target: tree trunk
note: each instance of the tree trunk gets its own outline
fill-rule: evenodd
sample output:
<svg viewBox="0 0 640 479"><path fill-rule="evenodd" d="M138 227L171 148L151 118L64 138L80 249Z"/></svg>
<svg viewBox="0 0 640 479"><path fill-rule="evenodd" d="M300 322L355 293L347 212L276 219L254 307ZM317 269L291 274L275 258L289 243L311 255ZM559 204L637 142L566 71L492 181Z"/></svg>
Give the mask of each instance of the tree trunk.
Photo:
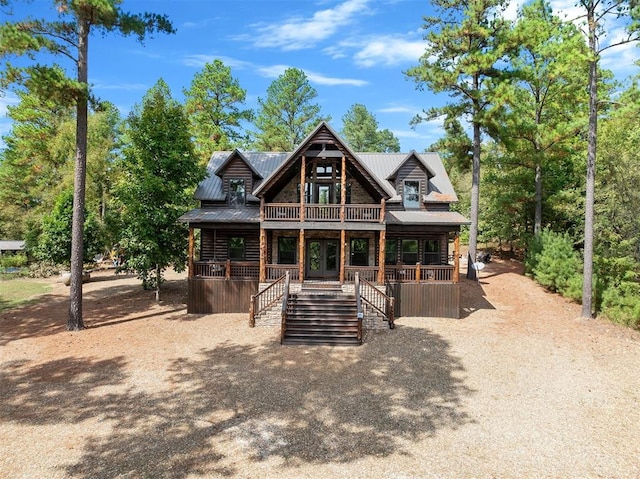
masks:
<svg viewBox="0 0 640 479"><path fill-rule="evenodd" d="M539 161L536 165L535 172L535 201L534 224L534 235L537 236L541 233L542 217L542 167Z"/></svg>
<svg viewBox="0 0 640 479"><path fill-rule="evenodd" d="M71 266L69 316L66 330L75 331L84 329L82 309L83 240L86 171L88 115L88 47L89 23L86 18L81 17L78 21L78 49L77 78L83 88L78 94L77 103L76 134L76 151L74 185L72 227Z"/></svg>
<svg viewBox="0 0 640 479"><path fill-rule="evenodd" d="M477 272L472 265L476 262L477 252L478 223L479 215L479 194L481 138L480 125L478 121L474 119L473 126L473 149L472 174L471 201L469 243L468 257L467 278L474 280L477 278Z"/></svg>
<svg viewBox="0 0 640 479"><path fill-rule="evenodd" d="M598 63L596 29L594 6L592 4L587 13L587 17L589 32L589 44L593 57L589 66L589 120L585 202L584 249L583 283L582 298L582 318L592 318L592 297L593 288L592 284L593 270L593 251L594 211L595 179L597 136L597 105L598 101L597 90L597 69Z"/></svg>
<svg viewBox="0 0 640 479"><path fill-rule="evenodd" d="M160 302L160 288L161 274L161 270L159 265L156 265L156 273L155 271L156 277L156 287L155 296L156 302Z"/></svg>

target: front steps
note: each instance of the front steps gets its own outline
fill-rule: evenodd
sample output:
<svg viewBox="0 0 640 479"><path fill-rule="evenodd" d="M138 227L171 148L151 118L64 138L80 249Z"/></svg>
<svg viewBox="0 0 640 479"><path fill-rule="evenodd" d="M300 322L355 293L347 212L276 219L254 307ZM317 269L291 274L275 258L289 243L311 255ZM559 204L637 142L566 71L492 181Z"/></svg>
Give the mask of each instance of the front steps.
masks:
<svg viewBox="0 0 640 479"><path fill-rule="evenodd" d="M289 297L285 330L283 334L283 344L328 345L361 345L361 332L357 315L357 309L356 300L353 294L349 295L342 292L339 284L333 287L328 283L320 287L305 284L299 293L293 293Z"/></svg>

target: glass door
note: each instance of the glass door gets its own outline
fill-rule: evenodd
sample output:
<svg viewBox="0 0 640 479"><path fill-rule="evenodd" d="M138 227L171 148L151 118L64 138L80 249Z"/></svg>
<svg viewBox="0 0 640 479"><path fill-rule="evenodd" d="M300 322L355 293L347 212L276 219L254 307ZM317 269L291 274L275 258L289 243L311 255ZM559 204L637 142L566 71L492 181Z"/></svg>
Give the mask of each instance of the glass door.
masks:
<svg viewBox="0 0 640 479"><path fill-rule="evenodd" d="M319 279L334 280L338 279L339 271L339 253L338 240L332 239L309 239L306 245L306 277L310 279Z"/></svg>

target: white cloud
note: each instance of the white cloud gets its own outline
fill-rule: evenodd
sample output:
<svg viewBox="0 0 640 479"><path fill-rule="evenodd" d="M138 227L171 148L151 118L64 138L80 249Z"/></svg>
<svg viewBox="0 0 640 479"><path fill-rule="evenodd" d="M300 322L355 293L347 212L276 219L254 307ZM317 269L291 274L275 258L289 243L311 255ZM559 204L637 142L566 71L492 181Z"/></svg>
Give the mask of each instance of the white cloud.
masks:
<svg viewBox="0 0 640 479"><path fill-rule="evenodd" d="M0 117L5 117L8 111L7 108L8 106L17 105L19 101L18 97L14 94L10 92L0 93Z"/></svg>
<svg viewBox="0 0 640 479"><path fill-rule="evenodd" d="M96 90L109 90L132 91L146 91L150 86L140 83L123 83L119 82L113 83L109 83L98 80L91 83L92 88Z"/></svg>
<svg viewBox="0 0 640 479"><path fill-rule="evenodd" d="M384 113L410 113L414 114L420 110L418 109L405 106L392 106L390 107L382 108L377 110L377 112Z"/></svg>
<svg viewBox="0 0 640 479"><path fill-rule="evenodd" d="M333 86L345 85L350 86L356 86L358 87L367 85L369 83L364 80L345 78L329 77L319 73L309 70L303 70L305 74L311 83L322 85ZM260 67L256 70L259 74L267 78L275 78L283 74L286 69L291 67L287 65L278 64L270 66Z"/></svg>
<svg viewBox="0 0 640 479"><path fill-rule="evenodd" d="M243 69L252 68L254 65L250 62L220 55L192 54L194 55L189 55L184 58L182 63L186 66L200 68L204 67L206 63L211 63L217 59L223 62L226 66L237 69Z"/></svg>
<svg viewBox="0 0 640 479"><path fill-rule="evenodd" d="M354 59L357 64L364 67L370 67L381 64L387 66L391 66L400 64L404 62L417 62L420 57L424 54L426 46L424 40L408 40L398 36L387 35L387 36L374 37L362 44L358 52L354 54Z"/></svg>
<svg viewBox="0 0 640 479"><path fill-rule="evenodd" d="M274 24L261 24L253 25L254 33L236 37L243 40L250 40L254 46L262 48L269 47L287 50L296 50L313 47L319 42L332 36L345 26L350 24L358 17L368 12L368 5L371 0L347 0L333 8L317 11L309 18L297 16L289 18L282 22Z"/></svg>

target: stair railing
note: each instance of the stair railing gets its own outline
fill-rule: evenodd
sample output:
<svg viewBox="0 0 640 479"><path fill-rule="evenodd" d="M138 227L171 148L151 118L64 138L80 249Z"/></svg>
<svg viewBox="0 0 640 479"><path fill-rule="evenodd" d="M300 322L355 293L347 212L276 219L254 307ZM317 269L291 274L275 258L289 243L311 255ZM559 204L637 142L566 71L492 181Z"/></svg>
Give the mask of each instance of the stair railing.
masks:
<svg viewBox="0 0 640 479"><path fill-rule="evenodd" d="M249 323L250 327L255 327L255 317L270 307L282 298L284 291L285 281L290 276L287 272L263 290L254 295L251 296L250 300Z"/></svg>
<svg viewBox="0 0 640 479"><path fill-rule="evenodd" d="M362 343L362 324L364 315L362 308L362 301L360 289L360 279L359 272L356 271L354 281L355 285L354 289L356 301L357 310L358 328L358 339L359 343Z"/></svg>
<svg viewBox="0 0 640 479"><path fill-rule="evenodd" d="M290 275L288 271L285 275L285 279L283 293L283 297L281 313L281 336L280 341L283 345L285 335L289 296L290 282Z"/></svg>
<svg viewBox="0 0 640 479"><path fill-rule="evenodd" d="M362 278L359 285L360 293L363 301L383 315L386 321L388 321L390 330L395 328L394 298L391 296L382 292L366 279Z"/></svg>

